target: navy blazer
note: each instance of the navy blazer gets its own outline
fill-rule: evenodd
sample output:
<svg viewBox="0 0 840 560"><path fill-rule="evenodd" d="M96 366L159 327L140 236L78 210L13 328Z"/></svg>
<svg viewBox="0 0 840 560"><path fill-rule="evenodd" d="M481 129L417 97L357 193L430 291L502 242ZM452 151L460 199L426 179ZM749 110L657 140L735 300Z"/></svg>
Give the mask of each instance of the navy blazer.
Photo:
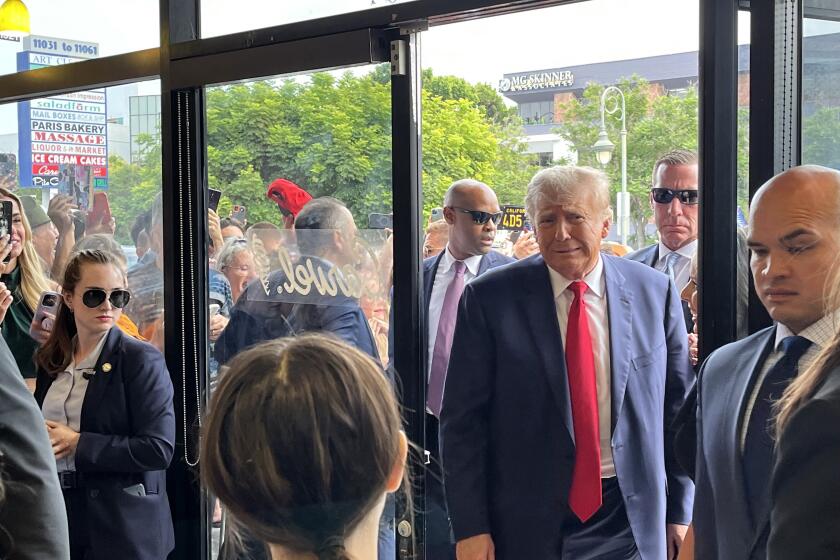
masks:
<svg viewBox="0 0 840 560"><path fill-rule="evenodd" d="M697 383L696 433L697 437L696 476L696 496L693 521L696 539L696 559L739 560L765 557L766 550L753 550L755 541L768 529L770 511L752 512L748 502L744 483L745 475L740 442L742 424L751 389L767 357L772 350L775 337L775 325L762 330L746 338L723 346L710 355L701 368Z"/></svg>
<svg viewBox="0 0 840 560"><path fill-rule="evenodd" d="M230 321L215 344L215 358L223 364L248 347L265 341L306 332L322 332L331 333L380 362L377 346L364 313L356 299L345 295L339 290L335 295L321 294L314 287L305 295L296 292L288 293L282 287L289 280L282 269L269 273L266 287L259 279L249 283L231 310ZM322 273L324 278L334 266L318 257L302 257L295 265L310 260L315 273Z"/></svg>
<svg viewBox="0 0 840 560"><path fill-rule="evenodd" d="M162 354L152 346L123 334L118 327L113 327L109 332L92 377L89 381L81 410L80 435L75 455L75 469L84 476L88 526L93 553L90 560L110 560L118 558L137 560L162 560L174 547L174 534L166 487L166 471L174 454L175 438L175 421L172 383ZM40 407L54 379L39 369L35 397ZM124 489L140 483L145 486L146 496L130 495Z"/></svg>
<svg viewBox="0 0 840 560"><path fill-rule="evenodd" d="M442 453L447 501L456 541L487 532L493 536L497 559L560 559L563 527L571 513L568 502L575 452L570 398L565 360L548 269L540 254L490 272L467 285L460 303L441 415ZM694 486L675 464L671 444L673 435L669 427L693 381L679 299L673 284L661 273L633 261L602 255L608 302L612 393L613 457L630 524L643 560L664 560L666 555L666 523L689 524Z"/></svg>
<svg viewBox="0 0 840 560"><path fill-rule="evenodd" d="M791 417L784 431L779 437L777 456L772 482L772 500L771 529L767 553L769 560L818 560L840 557L840 477L837 473L840 457L840 368L834 367L812 397L806 401Z"/></svg>
<svg viewBox="0 0 840 560"><path fill-rule="evenodd" d="M650 267L654 268L658 259L658 243L635 251L625 256L624 258L645 264ZM690 308L686 302L681 301L686 329L689 333L693 332L694 325ZM676 286L678 295L682 290L684 286Z"/></svg>

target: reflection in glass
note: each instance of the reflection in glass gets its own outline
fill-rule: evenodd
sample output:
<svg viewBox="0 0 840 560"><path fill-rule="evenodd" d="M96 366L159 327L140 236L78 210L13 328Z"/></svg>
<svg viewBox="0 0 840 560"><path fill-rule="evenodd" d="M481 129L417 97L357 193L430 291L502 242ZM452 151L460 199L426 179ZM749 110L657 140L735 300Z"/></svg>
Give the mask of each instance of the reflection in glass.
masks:
<svg viewBox="0 0 840 560"><path fill-rule="evenodd" d="M803 164L817 164L840 169L840 22L809 18L805 18L803 23L804 35L802 42L802 101L801 160Z"/></svg>

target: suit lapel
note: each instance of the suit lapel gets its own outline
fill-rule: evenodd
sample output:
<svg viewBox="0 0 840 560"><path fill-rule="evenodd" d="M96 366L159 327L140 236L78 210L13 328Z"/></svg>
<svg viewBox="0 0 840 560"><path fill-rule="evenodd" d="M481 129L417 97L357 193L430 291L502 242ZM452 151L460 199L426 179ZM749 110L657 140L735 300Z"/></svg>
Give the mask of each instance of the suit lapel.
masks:
<svg viewBox="0 0 840 560"><path fill-rule="evenodd" d="M483 274L491 267L493 259L493 251L490 251L481 258L477 274L477 276L481 276Z"/></svg>
<svg viewBox="0 0 840 560"><path fill-rule="evenodd" d="M572 442L574 442L574 434L571 409L571 404L565 357L550 278L542 256L536 256L528 269L528 274L524 282L526 289L522 291L520 308L525 315L535 346L540 357L553 395L563 415L563 421Z"/></svg>
<svg viewBox="0 0 840 560"><path fill-rule="evenodd" d="M105 343L95 366L93 377L89 380L82 407L80 424L83 431L90 428L91 419L95 417L95 413L98 409L108 387L119 370L119 352L122 340L122 334L119 327L114 326L109 332Z"/></svg>
<svg viewBox="0 0 840 560"><path fill-rule="evenodd" d="M728 425L724 426L726 439L727 451L726 455L728 472L732 473L732 487L735 491L732 497L737 505L745 510L753 522L753 528L756 528L757 516L752 513L746 498L746 490L744 484L744 467L741 449L741 430L748 400L755 380L759 374L767 356L772 348L772 344L775 337L775 328L771 328L764 334L755 339L755 352L743 352L739 360L732 369L731 383L725 392L728 396L725 406L724 411L737 411L737 414L727 414ZM749 372L749 376L737 375L740 373Z"/></svg>
<svg viewBox="0 0 840 560"><path fill-rule="evenodd" d="M658 259L658 244L655 244L650 247L644 255L642 262L648 266L655 268L656 263Z"/></svg>
<svg viewBox="0 0 840 560"><path fill-rule="evenodd" d="M426 317L428 317L433 286L440 262L444 254L442 251L432 262L430 268L425 271L423 282L424 280L424 306Z"/></svg>
<svg viewBox="0 0 840 560"><path fill-rule="evenodd" d="M603 257L609 320L612 408L613 426L617 422L622 408L631 365L632 319L631 310L632 294L624 288L625 278L615 266L609 257Z"/></svg>

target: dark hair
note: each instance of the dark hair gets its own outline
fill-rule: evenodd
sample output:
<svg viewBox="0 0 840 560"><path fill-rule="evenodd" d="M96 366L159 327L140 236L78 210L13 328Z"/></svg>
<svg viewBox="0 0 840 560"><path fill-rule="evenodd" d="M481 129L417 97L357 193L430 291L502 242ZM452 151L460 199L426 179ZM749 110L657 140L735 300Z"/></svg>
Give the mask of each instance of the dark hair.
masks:
<svg viewBox="0 0 840 560"><path fill-rule="evenodd" d="M35 352L35 361L38 368L53 376L65 369L71 361L73 353L73 337L77 334L77 330L73 314L67 307L62 298L59 305L54 326L47 341ZM73 291L81 278L82 268L89 264L99 264L112 265L124 275L124 266L112 253L99 250L82 250L72 255L65 269L61 285L63 292L68 293Z"/></svg>
<svg viewBox="0 0 840 560"><path fill-rule="evenodd" d="M138 215L135 220L131 228L130 233L133 242L136 247L141 232L148 230L149 223L150 219L150 215L149 210Z"/></svg>
<svg viewBox="0 0 840 560"><path fill-rule="evenodd" d="M381 497L394 465L399 460L401 423L396 398L380 367L367 355L332 336L309 334L260 344L235 357L214 395L201 446L201 475L208 487L229 511L234 533L240 528L264 542L278 545L298 553L315 553L320 560L349 560L344 541Z"/></svg>
<svg viewBox="0 0 840 560"><path fill-rule="evenodd" d="M330 197L319 197L308 202L297 216L294 223L296 230L345 230L348 219L345 205L337 199ZM301 254L318 255L328 248L323 236L309 233L297 235L297 241Z"/></svg>
<svg viewBox="0 0 840 560"><path fill-rule="evenodd" d="M220 220L220 229L224 229L227 227L236 227L240 229L244 233L245 229L242 223L237 220L232 218L227 217Z"/></svg>

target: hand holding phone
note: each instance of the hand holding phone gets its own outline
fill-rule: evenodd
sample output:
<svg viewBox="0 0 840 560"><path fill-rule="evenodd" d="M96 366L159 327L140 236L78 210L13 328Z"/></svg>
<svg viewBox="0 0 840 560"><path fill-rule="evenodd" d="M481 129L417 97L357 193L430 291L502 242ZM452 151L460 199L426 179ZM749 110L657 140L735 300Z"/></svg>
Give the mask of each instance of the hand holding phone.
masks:
<svg viewBox="0 0 840 560"><path fill-rule="evenodd" d="M218 206L222 192L222 191L216 189L208 188L208 208L214 211L217 211Z"/></svg>
<svg viewBox="0 0 840 560"><path fill-rule="evenodd" d="M5 317L5 315L13 300L10 290L9 291L4 283L0 282L0 323L2 323Z"/></svg>
<svg viewBox="0 0 840 560"><path fill-rule="evenodd" d="M10 258L12 225L13 221L12 215L13 211L12 202L8 200L0 201L0 239L8 237L7 242L8 246L1 251L4 253L2 261L4 263L9 262Z"/></svg>
<svg viewBox="0 0 840 560"><path fill-rule="evenodd" d="M92 208L87 215L86 224L86 231L93 232L95 229L98 233L101 228L110 229L112 217L107 193L103 192L96 192L94 195ZM108 234L108 231L103 232Z"/></svg>
<svg viewBox="0 0 840 560"><path fill-rule="evenodd" d="M237 221L243 225L247 223L247 210L245 206L241 205L233 205L232 210L230 214L230 218Z"/></svg>
<svg viewBox="0 0 840 560"><path fill-rule="evenodd" d="M29 334L36 340L43 337L43 331L48 333L52 331L55 319L61 299L61 294L53 291L46 291L41 294L39 303L30 326Z"/></svg>

